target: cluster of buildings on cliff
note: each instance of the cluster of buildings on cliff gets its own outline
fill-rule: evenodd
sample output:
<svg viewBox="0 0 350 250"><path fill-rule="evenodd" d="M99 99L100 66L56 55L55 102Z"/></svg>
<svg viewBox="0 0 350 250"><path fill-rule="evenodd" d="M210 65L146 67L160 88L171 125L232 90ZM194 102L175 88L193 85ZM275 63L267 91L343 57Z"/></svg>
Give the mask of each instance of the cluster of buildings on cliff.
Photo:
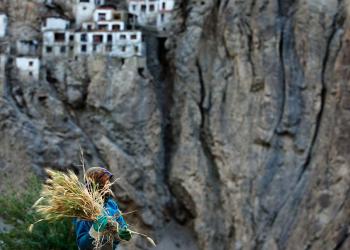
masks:
<svg viewBox="0 0 350 250"><path fill-rule="evenodd" d="M64 57L74 57L86 55L103 55L123 58L134 57L145 57L145 46L143 36L141 29L146 29L154 33L158 36L166 36L168 29L168 25L175 2L172 0L128 0L128 10L118 10L112 5L106 5L106 0L76 0L73 10L75 22L71 22L67 17L50 15L43 18L41 29L42 37L42 41L32 40L17 40L16 45L17 56L15 64L20 74L24 77L38 79L41 60L46 61ZM6 37L8 24L8 18L6 14L0 12L0 40ZM6 64L6 57L0 56L0 70L3 71ZM45 1L50 5L53 1ZM41 53L41 59L37 56Z"/></svg>

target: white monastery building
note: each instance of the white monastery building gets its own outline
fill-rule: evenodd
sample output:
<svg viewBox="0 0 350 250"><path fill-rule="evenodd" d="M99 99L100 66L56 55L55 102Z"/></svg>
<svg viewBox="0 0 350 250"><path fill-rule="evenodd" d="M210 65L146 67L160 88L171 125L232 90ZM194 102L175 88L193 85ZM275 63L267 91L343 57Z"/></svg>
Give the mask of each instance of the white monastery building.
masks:
<svg viewBox="0 0 350 250"><path fill-rule="evenodd" d="M167 30L167 24L169 23L171 15L175 5L175 0L128 0L128 12L136 16L136 23L141 26L149 27L150 28L154 28L160 32L163 32Z"/></svg>
<svg viewBox="0 0 350 250"><path fill-rule="evenodd" d="M43 32L49 30L65 30L70 28L70 21L66 19L65 18L52 16L53 17L48 16L50 17L47 17L43 20L41 30Z"/></svg>
<svg viewBox="0 0 350 250"><path fill-rule="evenodd" d="M156 25L158 30L161 31L167 31L167 26L171 19L172 12L174 8L175 4L175 1L173 0L158 0L158 6L157 23Z"/></svg>
<svg viewBox="0 0 350 250"><path fill-rule="evenodd" d="M17 55L36 55L38 51L39 45L38 41L36 40L17 40L16 43L16 47Z"/></svg>
<svg viewBox="0 0 350 250"><path fill-rule="evenodd" d="M39 79L40 61L37 57L17 57L16 60L16 66L18 70L20 78L23 79L28 80L30 79L37 80Z"/></svg>
<svg viewBox="0 0 350 250"><path fill-rule="evenodd" d="M87 55L96 54L114 56L123 58L143 55L143 48L142 35L141 31L133 30L127 30L128 13L125 11L118 11L110 6L100 6L95 9L88 20L82 22L77 30L67 29L70 25L63 20L57 20L53 21L52 18L47 18L44 23L42 28L43 32L43 57L58 56ZM95 0L90 2L90 4L96 4Z"/></svg>
<svg viewBox="0 0 350 250"><path fill-rule="evenodd" d="M6 14L0 12L0 38L4 38L5 37L7 32L8 18Z"/></svg>
<svg viewBox="0 0 350 250"><path fill-rule="evenodd" d="M43 56L48 54L57 56L60 55L62 56L66 54L67 50L67 46L69 45L69 41L74 42L74 33L71 37L71 33L68 29L70 26L70 21L63 18L51 17L47 17L43 22L42 26L43 36Z"/></svg>
<svg viewBox="0 0 350 250"><path fill-rule="evenodd" d="M91 17L95 10L97 6L106 4L105 3L105 0L76 0L73 11L76 18L76 23L78 26L82 24L82 23L91 19Z"/></svg>

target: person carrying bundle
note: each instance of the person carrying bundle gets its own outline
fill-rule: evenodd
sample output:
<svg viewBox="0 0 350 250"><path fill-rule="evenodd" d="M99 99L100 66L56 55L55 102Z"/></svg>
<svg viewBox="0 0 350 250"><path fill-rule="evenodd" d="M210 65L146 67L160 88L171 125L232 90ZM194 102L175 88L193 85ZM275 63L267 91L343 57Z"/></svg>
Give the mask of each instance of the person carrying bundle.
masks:
<svg viewBox="0 0 350 250"><path fill-rule="evenodd" d="M104 211L94 222L80 219L74 219L75 230L77 243L79 250L91 250L95 249L102 250L115 250L120 242L120 240L129 241L132 236L127 224L124 219L118 207L117 202L113 198L113 192L109 188L108 191L104 197ZM88 188L95 184L101 190L109 185L113 176L107 169L100 167L95 167L87 170L85 174L86 184ZM112 241L108 241L107 243L102 242L101 246L97 247L93 243L104 238L104 233L108 228L110 218L113 218L113 222L118 224L119 229L117 234L119 238Z"/></svg>

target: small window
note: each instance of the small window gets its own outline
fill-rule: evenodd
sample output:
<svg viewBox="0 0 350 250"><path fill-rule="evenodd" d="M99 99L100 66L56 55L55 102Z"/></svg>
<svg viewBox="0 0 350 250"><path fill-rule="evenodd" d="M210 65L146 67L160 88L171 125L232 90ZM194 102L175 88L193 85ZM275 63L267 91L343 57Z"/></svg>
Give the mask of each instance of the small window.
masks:
<svg viewBox="0 0 350 250"><path fill-rule="evenodd" d="M87 50L87 46L86 45L82 45L81 48L81 52L86 52Z"/></svg>
<svg viewBox="0 0 350 250"><path fill-rule="evenodd" d="M101 21L105 21L106 19L106 14L104 13L98 13L98 20Z"/></svg>
<svg viewBox="0 0 350 250"><path fill-rule="evenodd" d="M85 6L84 5L83 10L86 10L88 8Z"/></svg>
<svg viewBox="0 0 350 250"><path fill-rule="evenodd" d="M112 45L106 45L106 50L107 52L111 52L112 50Z"/></svg>
<svg viewBox="0 0 350 250"><path fill-rule="evenodd" d="M146 5L144 4L141 5L141 10L142 12L146 12Z"/></svg>
<svg viewBox="0 0 350 250"><path fill-rule="evenodd" d="M122 52L125 52L126 50L126 46L122 46L121 48Z"/></svg>
<svg viewBox="0 0 350 250"><path fill-rule="evenodd" d="M164 14L161 14L161 22L164 22Z"/></svg>
<svg viewBox="0 0 350 250"><path fill-rule="evenodd" d="M104 31L108 30L108 25L106 24L100 24L99 26L98 24L98 29L101 30L106 30Z"/></svg>
<svg viewBox="0 0 350 250"><path fill-rule="evenodd" d="M69 39L70 41L74 41L74 35L70 35Z"/></svg>
<svg viewBox="0 0 350 250"><path fill-rule="evenodd" d="M93 42L96 43L102 43L103 41L103 35L94 35L93 38Z"/></svg>
<svg viewBox="0 0 350 250"><path fill-rule="evenodd" d="M162 4L162 9L165 10L166 8L166 3L164 1Z"/></svg>
<svg viewBox="0 0 350 250"><path fill-rule="evenodd" d="M54 37L55 42L64 42L65 40L65 33L56 33L55 32Z"/></svg>
<svg viewBox="0 0 350 250"><path fill-rule="evenodd" d="M60 49L60 51L62 54L66 52L66 47L65 46L61 46Z"/></svg>
<svg viewBox="0 0 350 250"><path fill-rule="evenodd" d="M112 26L112 30L115 31L120 31L120 25L118 24L116 24Z"/></svg>
<svg viewBox="0 0 350 250"><path fill-rule="evenodd" d="M51 46L47 46L46 48L46 52L49 53L53 52L52 51L52 47Z"/></svg>
<svg viewBox="0 0 350 250"><path fill-rule="evenodd" d="M137 39L137 35L136 34L132 34L130 37L131 40L136 40Z"/></svg>
<svg viewBox="0 0 350 250"><path fill-rule="evenodd" d="M149 7L149 11L152 12L156 11L155 10L155 8L154 4L151 4Z"/></svg>
<svg viewBox="0 0 350 250"><path fill-rule="evenodd" d="M136 4L133 4L132 6L132 10L136 11Z"/></svg>
<svg viewBox="0 0 350 250"><path fill-rule="evenodd" d="M29 76L33 76L33 72L31 71L29 71Z"/></svg>
<svg viewBox="0 0 350 250"><path fill-rule="evenodd" d="M87 30L90 31L92 30L92 25L87 25Z"/></svg>
<svg viewBox="0 0 350 250"><path fill-rule="evenodd" d="M82 42L86 42L87 40L87 34L81 34L81 40Z"/></svg>
<svg viewBox="0 0 350 250"><path fill-rule="evenodd" d="M107 37L107 41L110 42L112 42L112 35L110 33Z"/></svg>
<svg viewBox="0 0 350 250"><path fill-rule="evenodd" d="M139 47L137 46L134 47L135 53L138 53L139 51Z"/></svg>
<svg viewBox="0 0 350 250"><path fill-rule="evenodd" d="M121 20L122 18L121 19L121 14L120 13L117 13L114 15L114 19L117 20Z"/></svg>
<svg viewBox="0 0 350 250"><path fill-rule="evenodd" d="M73 51L74 50L74 46L70 46L70 51Z"/></svg>
<svg viewBox="0 0 350 250"><path fill-rule="evenodd" d="M95 45L93 45L93 52L96 52L97 50L97 46Z"/></svg>
<svg viewBox="0 0 350 250"><path fill-rule="evenodd" d="M28 65L31 66L33 66L34 62L33 64L33 61L29 61Z"/></svg>
<svg viewBox="0 0 350 250"><path fill-rule="evenodd" d="M126 36L127 35L124 34L120 35L120 39L123 40L127 39L126 38Z"/></svg>

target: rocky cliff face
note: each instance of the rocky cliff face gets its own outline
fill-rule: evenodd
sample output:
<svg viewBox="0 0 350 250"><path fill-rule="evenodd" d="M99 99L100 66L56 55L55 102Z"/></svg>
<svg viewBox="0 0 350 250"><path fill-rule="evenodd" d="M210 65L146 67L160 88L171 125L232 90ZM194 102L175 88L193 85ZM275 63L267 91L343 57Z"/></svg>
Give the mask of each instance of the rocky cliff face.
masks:
<svg viewBox="0 0 350 250"><path fill-rule="evenodd" d="M108 166L120 179L116 188L119 200L128 211L139 210L132 224L154 234L159 243L158 249L201 249L205 250L248 249L276 250L281 249L350 249L350 199L350 158L348 154L350 134L349 59L350 43L348 1L342 0L277 1L269 0L230 0L224 1L204 0L200 1L179 1L173 18L172 32L167 40L148 37L148 70L141 70L134 59L123 60L98 57L48 62L42 66L40 82L19 81L11 60L6 68L6 78L3 83L3 97L0 102L0 139L1 171L8 174L0 177L1 183L12 178L14 182L25 182L24 172L34 171L41 174L43 167L72 168L79 171L79 145L83 148L88 165L102 164ZM40 38L35 31L39 26L38 17L49 11L70 13L71 1L52 1L58 6L47 8L39 1L3 1L3 9L10 14L10 40L23 35L18 29L29 23L34 26L31 35ZM135 249L148 249L144 242L138 241L124 248Z"/></svg>

